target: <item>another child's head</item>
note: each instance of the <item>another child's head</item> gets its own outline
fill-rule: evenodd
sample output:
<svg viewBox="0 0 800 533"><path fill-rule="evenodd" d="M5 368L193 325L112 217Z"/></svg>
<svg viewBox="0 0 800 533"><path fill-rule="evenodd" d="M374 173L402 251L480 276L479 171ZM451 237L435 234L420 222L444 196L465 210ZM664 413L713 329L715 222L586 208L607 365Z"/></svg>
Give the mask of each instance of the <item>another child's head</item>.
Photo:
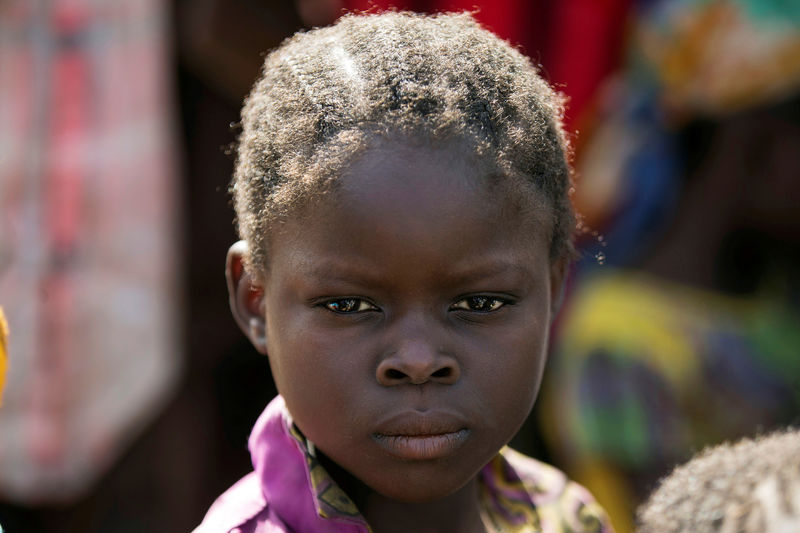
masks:
<svg viewBox="0 0 800 533"><path fill-rule="evenodd" d="M800 431L795 430L774 434L753 440L746 439L734 444L726 444L706 450L687 463L675 469L661 484L648 501L639 511L640 533L787 533L800 531Z"/></svg>
<svg viewBox="0 0 800 533"><path fill-rule="evenodd" d="M548 333L570 254L574 217L569 199L570 175L560 100L523 55L479 26L469 15L423 16L392 12L378 16L345 16L334 26L296 35L267 57L264 72L245 103L233 190L241 240L229 252L228 273L232 308L237 321L259 351L268 354L275 381L299 430L328 458L376 493L401 501L430 501L459 491L511 439L529 412L537 393L545 358Z"/></svg>

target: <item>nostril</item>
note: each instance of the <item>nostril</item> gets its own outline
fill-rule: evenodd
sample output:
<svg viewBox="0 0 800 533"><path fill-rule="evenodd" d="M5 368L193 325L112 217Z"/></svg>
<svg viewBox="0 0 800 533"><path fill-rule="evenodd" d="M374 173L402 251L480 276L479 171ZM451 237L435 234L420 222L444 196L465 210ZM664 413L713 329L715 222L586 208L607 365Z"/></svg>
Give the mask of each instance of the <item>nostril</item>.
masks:
<svg viewBox="0 0 800 533"><path fill-rule="evenodd" d="M407 376L402 371L395 369L388 369L386 372L386 377L390 379L391 380L401 380L405 378Z"/></svg>
<svg viewBox="0 0 800 533"><path fill-rule="evenodd" d="M376 378L381 385L389 387L407 384L419 385L430 382L435 382L441 384L452 384L458 381L460 376L460 367L450 356L442 357L437 360L435 354L428 357L415 359L413 352L393 355L380 362L376 370Z"/></svg>
<svg viewBox="0 0 800 533"><path fill-rule="evenodd" d="M444 367L432 373L432 377L439 378L446 378L450 377L451 373L451 368L449 367Z"/></svg>

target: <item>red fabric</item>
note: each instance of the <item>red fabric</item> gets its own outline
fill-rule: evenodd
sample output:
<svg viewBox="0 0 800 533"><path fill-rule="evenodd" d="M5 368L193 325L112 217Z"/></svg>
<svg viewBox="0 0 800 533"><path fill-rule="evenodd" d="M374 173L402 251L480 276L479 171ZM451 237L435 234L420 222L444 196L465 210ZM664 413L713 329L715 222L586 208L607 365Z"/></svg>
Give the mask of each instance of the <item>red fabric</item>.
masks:
<svg viewBox="0 0 800 533"><path fill-rule="evenodd" d="M87 140L89 110L89 82L90 70L84 54L76 50L58 55L53 64L53 86L59 89L54 91L49 144L54 152L43 177L45 185L45 228L50 252L48 272L41 280L41 287L47 298L47 305L40 308L42 332L38 342L35 377L28 392L32 407L29 419L29 450L32 460L44 464L63 461L67 439L68 406L70 401L69 380L62 379L69 373L76 356L70 348L75 344L72 335L74 325L71 320L75 304L72 266L68 260L76 251L82 231L81 224L83 169L76 147ZM59 34L80 30L80 16L71 10L63 10L53 18Z"/></svg>
<svg viewBox="0 0 800 533"><path fill-rule="evenodd" d="M545 18L543 2L527 0L500 0L477 2L473 0L434 0L431 4L435 5L434 10L441 11L468 11L478 8L476 18L489 29L502 38L509 41L513 45L518 46L536 62L540 59L540 54L546 42L546 36L544 32L546 25L542 23Z"/></svg>
<svg viewBox="0 0 800 533"><path fill-rule="evenodd" d="M561 0L554 5L551 21L553 27L545 59L552 81L570 98L565 123L569 132L585 122L584 115L602 81L618 67L631 0Z"/></svg>
<svg viewBox="0 0 800 533"><path fill-rule="evenodd" d="M383 11L392 8L403 10L413 10L412 4L415 3L409 0L405 1L366 0L345 0L344 3L345 8L349 11L355 10L360 11Z"/></svg>
<svg viewBox="0 0 800 533"><path fill-rule="evenodd" d="M496 0L492 1L456 0L345 0L344 5L347 10L382 11L389 9L409 10L426 13L471 11L476 13L476 18L486 27L502 38L509 41L513 45L518 46L536 62L540 60L541 53L547 41L547 2L540 0Z"/></svg>

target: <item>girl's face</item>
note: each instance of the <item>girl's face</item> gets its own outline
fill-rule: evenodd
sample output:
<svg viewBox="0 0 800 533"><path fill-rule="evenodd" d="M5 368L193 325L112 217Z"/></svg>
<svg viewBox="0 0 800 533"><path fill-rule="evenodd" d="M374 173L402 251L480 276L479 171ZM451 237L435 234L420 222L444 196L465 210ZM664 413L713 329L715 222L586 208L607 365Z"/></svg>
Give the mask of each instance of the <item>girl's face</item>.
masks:
<svg viewBox="0 0 800 533"><path fill-rule="evenodd" d="M516 432L530 411L540 384L554 303L565 269L549 259L550 221L515 209L504 186L490 187L458 146L432 149L398 144L366 152L341 178L340 186L269 236L269 266L261 300L233 305L256 347L268 354L278 389L299 428L315 447L377 493L402 501L435 501L466 485Z"/></svg>

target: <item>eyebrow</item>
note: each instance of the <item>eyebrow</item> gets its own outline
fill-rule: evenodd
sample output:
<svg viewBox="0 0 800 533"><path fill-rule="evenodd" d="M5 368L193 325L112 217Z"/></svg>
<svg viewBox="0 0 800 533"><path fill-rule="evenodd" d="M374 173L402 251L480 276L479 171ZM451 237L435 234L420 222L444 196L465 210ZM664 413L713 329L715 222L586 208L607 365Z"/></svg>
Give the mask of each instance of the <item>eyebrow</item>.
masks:
<svg viewBox="0 0 800 533"><path fill-rule="evenodd" d="M469 282L481 279L498 277L511 273L515 276L523 278L529 275L530 270L517 261L503 258L498 258L472 267L460 269L456 266L452 271L450 277L454 280L460 282Z"/></svg>
<svg viewBox="0 0 800 533"><path fill-rule="evenodd" d="M304 262L295 265L294 272L302 277L316 279L323 279L327 281L336 281L348 283L352 283L356 282L363 283L365 279L370 283L379 281L382 277L376 275L368 268L364 268L352 261L340 261L328 259L324 261Z"/></svg>
<svg viewBox="0 0 800 533"><path fill-rule="evenodd" d="M375 273L374 269L357 265L350 261L342 261L328 260L321 263L316 262L308 265L298 265L296 272L305 277L320 279L335 282L364 284L370 286L380 286L384 281L384 276ZM460 268L456 265L447 271L447 278L451 284L468 283L483 279L497 277L511 273L515 276L523 278L529 274L529 270L517 261L503 258L496 258L489 261L483 262L475 266L464 267Z"/></svg>

